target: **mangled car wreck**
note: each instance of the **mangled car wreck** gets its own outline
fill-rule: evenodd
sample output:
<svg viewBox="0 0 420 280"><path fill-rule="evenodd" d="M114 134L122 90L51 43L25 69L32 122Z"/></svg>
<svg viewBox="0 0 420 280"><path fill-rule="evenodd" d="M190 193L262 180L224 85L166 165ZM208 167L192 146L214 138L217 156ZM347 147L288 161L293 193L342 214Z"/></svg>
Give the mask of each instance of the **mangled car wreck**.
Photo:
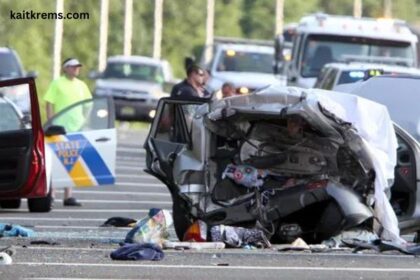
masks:
<svg viewBox="0 0 420 280"><path fill-rule="evenodd" d="M348 229L357 228L375 229L378 234L389 240L399 240L398 221L386 195L394 176L397 142L394 129L384 106L350 95L331 95L323 91L271 86L247 96L237 96L216 101L196 100L162 99L158 106L157 114L145 143L147 171L166 184L172 196L174 225L178 237L182 239L188 227L197 219L204 221L208 226L229 225L262 229L268 238L276 242L289 242L298 236L308 242L319 242Z"/></svg>

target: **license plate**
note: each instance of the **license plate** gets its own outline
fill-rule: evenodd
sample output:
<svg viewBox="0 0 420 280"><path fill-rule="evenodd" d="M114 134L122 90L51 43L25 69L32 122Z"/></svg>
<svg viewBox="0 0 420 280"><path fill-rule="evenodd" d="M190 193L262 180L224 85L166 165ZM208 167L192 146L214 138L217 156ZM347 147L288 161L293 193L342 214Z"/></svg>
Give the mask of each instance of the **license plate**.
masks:
<svg viewBox="0 0 420 280"><path fill-rule="evenodd" d="M135 109L131 107L122 107L120 111L121 115L129 115L131 116L135 114Z"/></svg>

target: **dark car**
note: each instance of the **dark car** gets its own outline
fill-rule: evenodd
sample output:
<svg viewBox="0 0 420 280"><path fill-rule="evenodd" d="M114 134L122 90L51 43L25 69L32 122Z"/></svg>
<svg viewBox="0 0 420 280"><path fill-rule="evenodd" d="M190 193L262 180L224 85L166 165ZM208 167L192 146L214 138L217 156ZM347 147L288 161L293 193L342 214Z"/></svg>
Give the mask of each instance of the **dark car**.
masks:
<svg viewBox="0 0 420 280"><path fill-rule="evenodd" d="M310 242L319 242L344 230L362 227L372 229L375 221L379 221L385 230L391 232L386 239L399 239L397 220L386 196L392 183L397 152L397 141L392 123L384 106L355 96L336 93L329 98L324 90L305 90L296 88L271 86L247 96L237 96L218 101L161 99L157 108L157 114L145 143L147 171L166 184L172 196L174 224L177 235L181 240L192 221L199 219L210 225L231 225L261 228L273 240L284 242L289 234L285 228L294 228L293 237L301 237ZM416 157L405 157L406 153L417 153L416 148L407 138L409 134L402 129L397 129L400 143L404 143L406 148L398 151L398 159L404 159L404 168L410 168L416 165ZM368 128L372 123L380 125L387 130L377 137ZM359 112L342 110L349 103L366 105ZM395 178L395 184L405 183L416 189L416 180L404 181L408 176ZM347 121L353 117L363 115L367 108L373 113L365 119ZM410 202L414 197L404 197L405 204ZM388 139L384 145L382 139ZM396 172L401 171L397 165ZM343 98L340 104L338 97Z"/></svg>

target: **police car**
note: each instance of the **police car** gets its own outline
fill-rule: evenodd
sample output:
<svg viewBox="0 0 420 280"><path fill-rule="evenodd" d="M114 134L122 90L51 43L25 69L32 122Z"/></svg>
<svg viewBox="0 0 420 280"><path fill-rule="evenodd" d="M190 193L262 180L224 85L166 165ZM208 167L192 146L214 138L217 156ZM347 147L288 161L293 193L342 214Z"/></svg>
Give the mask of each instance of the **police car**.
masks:
<svg viewBox="0 0 420 280"><path fill-rule="evenodd" d="M394 65L389 65L376 63L354 62L343 63L330 63L325 65L322 69L318 77L314 87L329 90L336 90L336 87L343 84L353 83L359 81L364 81L372 77L386 74L387 75L399 75L403 74L416 75L420 75L420 70L413 67L406 67Z"/></svg>
<svg viewBox="0 0 420 280"><path fill-rule="evenodd" d="M114 110L112 99L103 97L85 100L72 105L57 114L42 127L40 116L40 112L35 85L33 78L22 78L12 80L0 81L0 98L2 92L9 91L15 87L26 87L27 97L30 101L30 114L26 115L21 114L18 108L10 100L3 97L0 101L2 118L9 118L8 125L0 126L0 207L5 208L20 208L21 198L27 198L29 211L34 212L47 212L51 210L52 201L51 188L70 187L82 187L109 184L115 183L116 139L116 133L114 125ZM16 125L10 125L14 118Z"/></svg>

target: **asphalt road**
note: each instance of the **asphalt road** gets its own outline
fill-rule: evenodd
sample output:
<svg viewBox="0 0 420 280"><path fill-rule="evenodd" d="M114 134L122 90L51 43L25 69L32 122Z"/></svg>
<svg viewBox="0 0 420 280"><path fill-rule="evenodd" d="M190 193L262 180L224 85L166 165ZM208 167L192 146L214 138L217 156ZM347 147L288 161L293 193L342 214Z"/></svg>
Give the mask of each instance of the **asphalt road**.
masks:
<svg viewBox="0 0 420 280"><path fill-rule="evenodd" d="M236 249L210 250L187 250L183 251L165 250L165 258L161 261L112 261L109 255L123 240L130 228L118 228L100 227L108 218L118 216L140 219L153 207L171 209L171 200L166 188L158 181L143 172L144 162L144 152L141 148L146 132L125 127L119 130L119 144L117 158L117 185L78 189L73 193L84 205L79 208L63 208L62 203L62 191L58 191L53 212L43 214L29 213L24 202L21 209L13 210L0 209L0 222L18 224L33 229L36 233L36 237L28 238L0 238L0 248L12 245L15 252L12 265L0 265L0 279L172 279L342 279L420 279L420 259L395 252L380 254L368 251L356 254L348 250L319 253L299 252L280 252L275 249L254 250ZM175 239L173 229L169 229L173 239Z"/></svg>

